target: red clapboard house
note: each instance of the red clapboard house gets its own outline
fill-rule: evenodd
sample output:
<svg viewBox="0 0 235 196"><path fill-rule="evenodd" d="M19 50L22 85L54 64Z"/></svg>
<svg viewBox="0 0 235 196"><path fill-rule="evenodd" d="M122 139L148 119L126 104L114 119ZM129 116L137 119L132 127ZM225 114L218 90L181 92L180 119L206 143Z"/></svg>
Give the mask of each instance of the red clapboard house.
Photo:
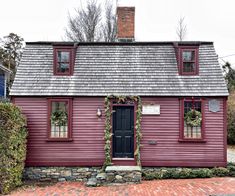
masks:
<svg viewBox="0 0 235 196"><path fill-rule="evenodd" d="M104 145L105 113L104 101L106 96L112 95L121 96L140 96L142 101L141 141L140 156L142 166L179 166L202 167L225 166L227 161L226 154L226 102L228 93L221 69L219 65L216 53L212 42L185 41L181 42L134 42L134 7L118 7L118 43L85 43L63 42L27 42L22 59L17 71L14 83L11 89L11 95L13 102L21 108L28 120L28 146L26 166L99 166L103 165L105 157ZM114 165L137 165L134 153L136 149L136 103L129 101L119 104L113 98L111 105L112 114L111 119L112 126L111 157ZM61 121L56 122L59 114Z"/></svg>

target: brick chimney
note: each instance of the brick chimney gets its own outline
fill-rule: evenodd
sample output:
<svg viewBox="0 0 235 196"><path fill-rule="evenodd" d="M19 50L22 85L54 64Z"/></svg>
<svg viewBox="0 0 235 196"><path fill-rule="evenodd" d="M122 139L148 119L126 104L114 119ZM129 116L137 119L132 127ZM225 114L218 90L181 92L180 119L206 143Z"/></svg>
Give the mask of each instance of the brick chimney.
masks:
<svg viewBox="0 0 235 196"><path fill-rule="evenodd" d="M135 31L134 32L135 22L135 7L117 7L117 37L119 42L130 42L134 41L134 37Z"/></svg>

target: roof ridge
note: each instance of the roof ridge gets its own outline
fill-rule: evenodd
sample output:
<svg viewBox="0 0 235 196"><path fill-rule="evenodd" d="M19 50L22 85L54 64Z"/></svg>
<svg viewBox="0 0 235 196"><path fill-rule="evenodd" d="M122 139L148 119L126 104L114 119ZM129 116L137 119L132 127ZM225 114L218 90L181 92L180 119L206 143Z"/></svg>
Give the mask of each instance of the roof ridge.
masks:
<svg viewBox="0 0 235 196"><path fill-rule="evenodd" d="M213 42L211 41L147 41L129 42L75 42L67 41L63 42L57 41L37 41L35 42L26 42L26 45L72 45L76 44L81 45L173 45L177 44L182 45L205 45L203 44L209 45L213 45Z"/></svg>

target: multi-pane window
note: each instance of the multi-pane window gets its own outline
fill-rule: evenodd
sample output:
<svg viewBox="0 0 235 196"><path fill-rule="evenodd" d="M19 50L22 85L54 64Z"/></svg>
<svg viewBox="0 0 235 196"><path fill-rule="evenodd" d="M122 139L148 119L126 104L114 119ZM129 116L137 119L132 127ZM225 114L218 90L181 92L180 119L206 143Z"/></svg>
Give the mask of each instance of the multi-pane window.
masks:
<svg viewBox="0 0 235 196"><path fill-rule="evenodd" d="M202 105L200 100L184 100L184 105L183 114L184 112L183 119L184 124L183 129L183 138L186 139L201 139L202 137L202 122L201 124L196 126L192 126L186 123L185 117L189 111L195 110L201 113L202 113ZM192 120L194 120L193 118Z"/></svg>
<svg viewBox="0 0 235 196"><path fill-rule="evenodd" d="M183 68L183 72L190 73L196 72L195 71L195 51L190 51L184 50L182 53L182 58Z"/></svg>
<svg viewBox="0 0 235 196"><path fill-rule="evenodd" d="M183 75L194 75L198 74L198 48L181 48L180 51L180 73Z"/></svg>
<svg viewBox="0 0 235 196"><path fill-rule="evenodd" d="M67 100L61 100L63 99L59 100L50 100L50 102L49 109L50 107L49 116L49 138L54 139L59 138L70 138L70 114L70 100L66 99Z"/></svg>
<svg viewBox="0 0 235 196"><path fill-rule="evenodd" d="M73 55L73 49L65 48L55 48L54 51L54 74L57 75L71 75L72 71L73 61L72 53Z"/></svg>
<svg viewBox="0 0 235 196"><path fill-rule="evenodd" d="M68 51L57 51L57 73L69 73L70 65L70 52Z"/></svg>

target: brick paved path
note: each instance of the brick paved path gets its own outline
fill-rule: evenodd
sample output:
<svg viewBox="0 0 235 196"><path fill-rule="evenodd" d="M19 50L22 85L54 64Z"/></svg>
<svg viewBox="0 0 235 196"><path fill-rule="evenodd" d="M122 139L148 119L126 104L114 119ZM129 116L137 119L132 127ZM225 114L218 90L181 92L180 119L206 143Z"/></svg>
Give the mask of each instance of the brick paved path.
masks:
<svg viewBox="0 0 235 196"><path fill-rule="evenodd" d="M168 180L143 181L142 184L123 185L109 186L92 188L84 187L83 183L75 182L64 182L58 183L54 185L45 187L32 187L24 189L20 189L12 193L11 195L16 196L59 196L61 195L66 196L66 195L70 196L74 195L85 196L121 196L145 196L160 195L166 196L170 195L185 196L210 195L215 195L230 194L235 195L235 178L209 178L207 179L190 179Z"/></svg>

